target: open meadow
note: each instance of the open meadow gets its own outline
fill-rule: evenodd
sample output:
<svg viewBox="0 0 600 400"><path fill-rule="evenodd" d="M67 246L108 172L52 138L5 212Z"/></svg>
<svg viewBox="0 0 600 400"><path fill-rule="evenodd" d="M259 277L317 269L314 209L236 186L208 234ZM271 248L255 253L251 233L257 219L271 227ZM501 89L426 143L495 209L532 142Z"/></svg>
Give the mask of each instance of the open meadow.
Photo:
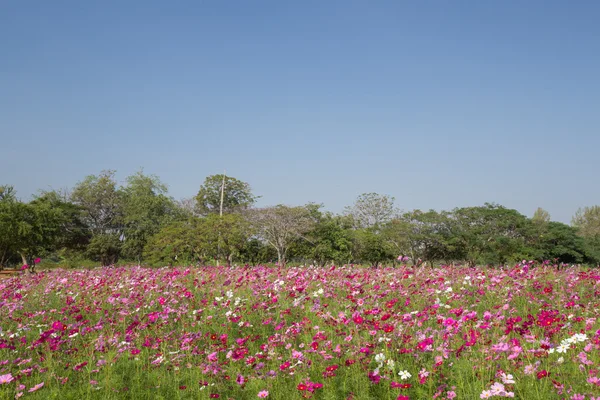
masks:
<svg viewBox="0 0 600 400"><path fill-rule="evenodd" d="M519 399L600 399L600 325L598 317L600 271L589 269L524 263L502 269L449 267L429 268L298 267L181 267L154 269L139 267L43 271L0 280L0 398L63 399L213 399L444 399L468 399L513 397Z"/></svg>

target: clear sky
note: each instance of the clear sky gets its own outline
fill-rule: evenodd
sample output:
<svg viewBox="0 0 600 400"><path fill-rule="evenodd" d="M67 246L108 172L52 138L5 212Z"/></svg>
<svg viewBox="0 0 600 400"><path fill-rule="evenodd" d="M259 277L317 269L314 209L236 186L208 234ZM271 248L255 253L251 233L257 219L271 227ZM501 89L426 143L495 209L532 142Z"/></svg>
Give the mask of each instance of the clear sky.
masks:
<svg viewBox="0 0 600 400"><path fill-rule="evenodd" d="M568 222L579 206L600 204L600 1L337 1L333 0L95 1L50 1L6 0L0 2L0 183L13 184L24 200L39 189L72 187L87 175L114 168L120 180L139 169L160 176L175 198L192 197L206 176L223 172L249 183L261 198L259 205L321 203L337 213L364 191L392 195L401 209L444 209L495 202L531 215L539 205L550 212L554 220Z"/></svg>

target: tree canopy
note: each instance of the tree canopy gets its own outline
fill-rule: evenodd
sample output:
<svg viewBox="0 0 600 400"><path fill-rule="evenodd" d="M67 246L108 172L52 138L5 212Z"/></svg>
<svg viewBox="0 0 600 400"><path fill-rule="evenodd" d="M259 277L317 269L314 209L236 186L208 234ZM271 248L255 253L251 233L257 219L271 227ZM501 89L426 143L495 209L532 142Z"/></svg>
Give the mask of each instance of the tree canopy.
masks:
<svg viewBox="0 0 600 400"><path fill-rule="evenodd" d="M539 207L530 219L516 210L496 204L456 208L450 211L423 210L398 211L391 196L374 193L362 194L340 214L324 211L321 204L311 203L301 206L278 205L258 208L254 207L257 198L247 183L224 175L211 175L206 178L195 198L177 201L170 196L167 187L157 176L138 171L118 184L115 171L102 171L81 180L71 191L42 191L29 201L21 201L11 185L0 185L0 267L30 263L33 257L43 257L58 263L74 265L87 260L104 265L123 263L170 265L178 263L209 264L219 262L226 264L271 262L275 260L282 265L291 262L316 265L358 263L376 265L404 262L416 265L437 263L506 264L524 259L547 260L554 262L600 264L600 206L583 207L575 213L571 226L551 220L549 212ZM223 214L219 213L223 194Z"/></svg>
<svg viewBox="0 0 600 400"><path fill-rule="evenodd" d="M253 195L249 184L232 177L226 176L222 174L208 176L205 180L196 196L196 212L202 215L207 215L213 213L220 213L222 192L223 192L223 213L230 213L247 209L253 205L257 198Z"/></svg>

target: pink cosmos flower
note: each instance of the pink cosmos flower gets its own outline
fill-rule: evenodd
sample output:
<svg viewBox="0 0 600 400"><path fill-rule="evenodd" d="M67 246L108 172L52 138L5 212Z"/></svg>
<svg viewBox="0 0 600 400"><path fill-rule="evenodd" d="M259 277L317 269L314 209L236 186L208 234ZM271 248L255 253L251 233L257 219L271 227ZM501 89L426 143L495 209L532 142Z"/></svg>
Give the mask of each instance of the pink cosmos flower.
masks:
<svg viewBox="0 0 600 400"><path fill-rule="evenodd" d="M244 385L245 381L245 378L242 376L244 375L238 374L236 381L236 383L240 385Z"/></svg>
<svg viewBox="0 0 600 400"><path fill-rule="evenodd" d="M9 373L10 374L0 375L0 385L2 384L6 384L12 382L14 379L14 377Z"/></svg>
<svg viewBox="0 0 600 400"><path fill-rule="evenodd" d="M44 386L44 382L42 382L38 384L31 388L30 388L28 392L34 392L38 390Z"/></svg>
<svg viewBox="0 0 600 400"><path fill-rule="evenodd" d="M260 398L266 398L269 394L270 393L266 390L262 390L264 391L260 391L257 396Z"/></svg>

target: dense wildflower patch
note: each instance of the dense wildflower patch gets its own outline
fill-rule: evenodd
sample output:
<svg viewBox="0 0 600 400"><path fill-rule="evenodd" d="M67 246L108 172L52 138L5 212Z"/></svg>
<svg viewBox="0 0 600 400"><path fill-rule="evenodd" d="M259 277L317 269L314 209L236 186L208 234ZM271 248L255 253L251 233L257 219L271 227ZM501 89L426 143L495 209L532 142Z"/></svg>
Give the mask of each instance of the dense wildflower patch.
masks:
<svg viewBox="0 0 600 400"><path fill-rule="evenodd" d="M600 272L572 266L558 271L554 266L523 263L508 268L415 268L407 267L372 269L353 266L278 268L260 266L233 268L220 267L151 269L141 267L43 271L0 281L0 398L143 398L248 399L252 398L379 399L464 399L508 397L526 399L600 399L600 326L598 318Z"/></svg>

